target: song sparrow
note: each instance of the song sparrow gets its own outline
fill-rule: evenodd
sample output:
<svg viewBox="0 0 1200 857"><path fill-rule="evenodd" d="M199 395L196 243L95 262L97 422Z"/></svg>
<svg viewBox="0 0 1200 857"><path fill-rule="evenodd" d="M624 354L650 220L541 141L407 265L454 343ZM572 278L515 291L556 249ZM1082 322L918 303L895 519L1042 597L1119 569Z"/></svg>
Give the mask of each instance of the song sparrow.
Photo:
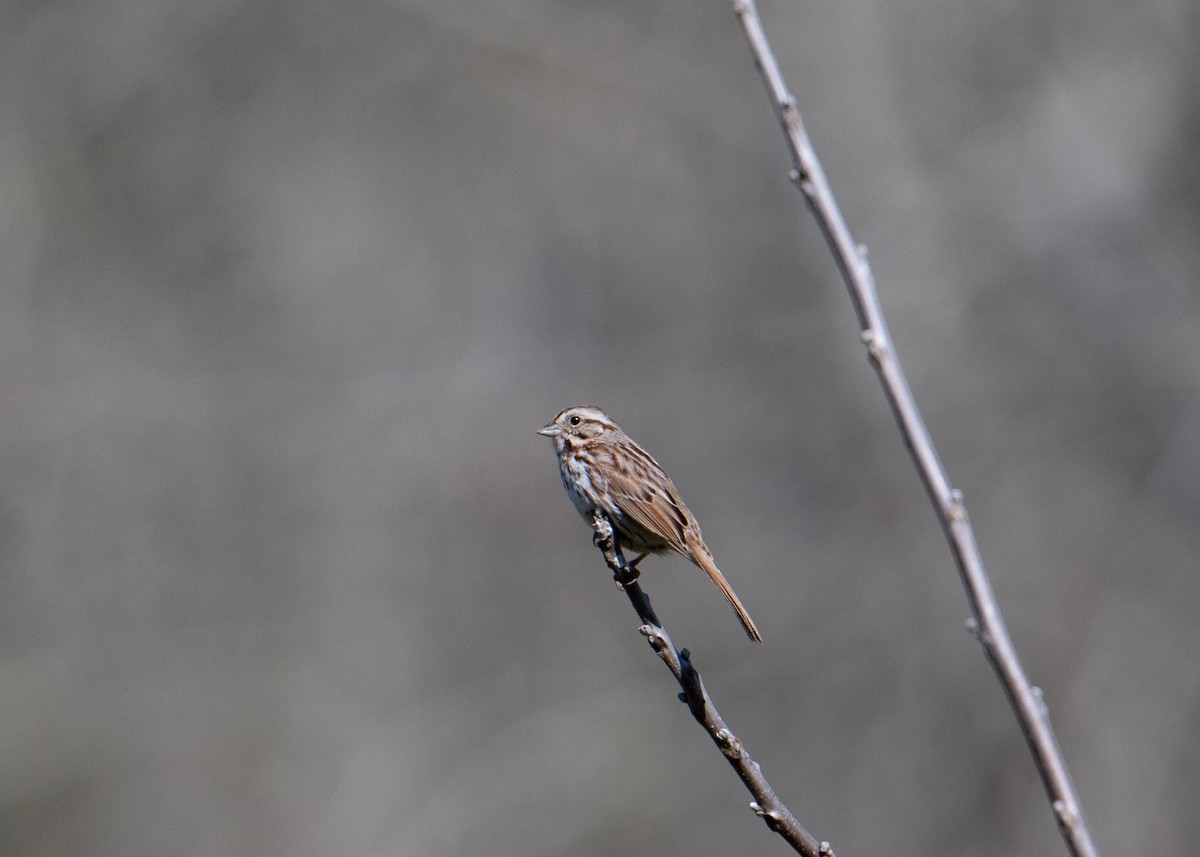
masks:
<svg viewBox="0 0 1200 857"><path fill-rule="evenodd" d="M561 479L575 507L589 524L596 509L606 513L622 546L640 554L629 564L632 569L650 553L677 552L705 571L734 608L751 639L761 642L761 637L750 616L714 562L695 519L682 500L674 484L654 458L628 436L602 411L589 405L565 409L537 433L555 440Z"/></svg>

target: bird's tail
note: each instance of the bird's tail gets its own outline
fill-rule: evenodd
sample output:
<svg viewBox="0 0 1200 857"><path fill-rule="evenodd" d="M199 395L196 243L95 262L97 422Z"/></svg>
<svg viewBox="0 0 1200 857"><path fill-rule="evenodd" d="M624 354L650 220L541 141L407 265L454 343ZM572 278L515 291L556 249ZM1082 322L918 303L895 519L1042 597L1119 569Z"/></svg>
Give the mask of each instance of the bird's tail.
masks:
<svg viewBox="0 0 1200 857"><path fill-rule="evenodd" d="M704 545L700 543L692 546L693 562L705 571L733 607L742 623L747 634L753 641L761 643L762 637L750 616L738 597L715 564L710 553Z"/></svg>

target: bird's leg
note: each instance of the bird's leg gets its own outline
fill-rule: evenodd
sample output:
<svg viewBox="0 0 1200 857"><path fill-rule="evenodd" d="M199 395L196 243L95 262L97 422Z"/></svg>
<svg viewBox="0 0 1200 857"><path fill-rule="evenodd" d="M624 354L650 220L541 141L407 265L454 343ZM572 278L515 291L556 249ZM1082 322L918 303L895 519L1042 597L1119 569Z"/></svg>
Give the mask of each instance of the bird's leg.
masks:
<svg viewBox="0 0 1200 857"><path fill-rule="evenodd" d="M615 531L610 520L604 512L598 509L593 512L593 542L604 554L606 562L613 571L615 584L620 589L635 582L639 575L635 567L647 554L641 554L631 564L626 561L621 549L621 539Z"/></svg>
<svg viewBox="0 0 1200 857"><path fill-rule="evenodd" d="M622 587L626 584L636 581L640 576L640 572L637 568L638 563L648 556L650 552L643 552L631 561L627 561L625 565L626 573L624 580L618 580L618 586Z"/></svg>
<svg viewBox="0 0 1200 857"><path fill-rule="evenodd" d="M622 565L622 571L614 574L614 581L618 589L624 590L626 586L637 581L641 574L635 566L649 554L644 552L631 561L627 561L621 555Z"/></svg>

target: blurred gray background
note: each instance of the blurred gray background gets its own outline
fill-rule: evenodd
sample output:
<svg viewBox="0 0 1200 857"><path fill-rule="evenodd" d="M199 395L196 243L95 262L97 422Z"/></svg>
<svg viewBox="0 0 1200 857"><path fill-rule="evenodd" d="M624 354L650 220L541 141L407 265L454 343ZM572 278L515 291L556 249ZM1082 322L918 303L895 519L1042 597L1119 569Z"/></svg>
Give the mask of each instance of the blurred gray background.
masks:
<svg viewBox="0 0 1200 857"><path fill-rule="evenodd" d="M82 0L4 4L0 47L0 851L6 855L445 855L780 854L785 848L747 809L748 794L688 715L559 485L551 445L533 431L566 404L601 404L672 473L767 642L752 646L713 586L682 559L648 560L644 583L677 642L691 647L717 703L801 821L844 854L1065 854L1018 728L978 647L962 629L968 609L946 546L867 362L847 296L788 171L784 143L728 2L396 2ZM1044 688L1102 853L1185 854L1200 837L1200 532L1200 145L1200 6L1193 2L821 2L765 2L764 21L856 237L868 245L898 350L954 483L964 490L995 587L1031 679Z"/></svg>

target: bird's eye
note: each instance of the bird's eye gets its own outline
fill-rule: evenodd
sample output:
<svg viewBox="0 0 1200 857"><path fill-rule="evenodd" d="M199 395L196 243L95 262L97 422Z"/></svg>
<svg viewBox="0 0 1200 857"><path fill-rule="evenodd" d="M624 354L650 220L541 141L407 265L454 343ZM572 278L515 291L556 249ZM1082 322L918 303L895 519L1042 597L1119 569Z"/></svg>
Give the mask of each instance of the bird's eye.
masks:
<svg viewBox="0 0 1200 857"><path fill-rule="evenodd" d="M571 426L578 426L581 421L581 417L578 415L574 415L570 417L569 422Z"/></svg>

